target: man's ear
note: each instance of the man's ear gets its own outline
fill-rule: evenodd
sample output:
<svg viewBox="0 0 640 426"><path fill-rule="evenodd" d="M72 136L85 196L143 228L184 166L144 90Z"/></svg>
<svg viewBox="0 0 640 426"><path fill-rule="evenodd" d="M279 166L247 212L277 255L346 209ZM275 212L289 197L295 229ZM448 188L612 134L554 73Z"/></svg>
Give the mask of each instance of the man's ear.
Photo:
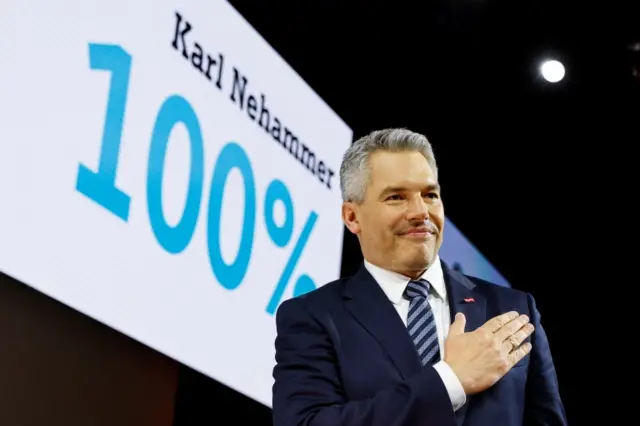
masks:
<svg viewBox="0 0 640 426"><path fill-rule="evenodd" d="M342 205L342 219L345 225L352 233L357 235L360 233L361 229L359 221L359 206L352 202L345 201Z"/></svg>

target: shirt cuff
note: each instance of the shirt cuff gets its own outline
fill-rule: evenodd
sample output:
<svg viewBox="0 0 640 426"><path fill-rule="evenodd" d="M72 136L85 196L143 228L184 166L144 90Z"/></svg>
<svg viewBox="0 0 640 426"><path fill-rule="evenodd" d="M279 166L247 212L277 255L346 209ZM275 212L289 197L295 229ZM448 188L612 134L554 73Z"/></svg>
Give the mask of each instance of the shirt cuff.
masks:
<svg viewBox="0 0 640 426"><path fill-rule="evenodd" d="M466 394L459 380L451 368L444 361L440 361L433 365L433 366L441 378L446 388L452 403L454 412L456 411L464 405L466 401Z"/></svg>

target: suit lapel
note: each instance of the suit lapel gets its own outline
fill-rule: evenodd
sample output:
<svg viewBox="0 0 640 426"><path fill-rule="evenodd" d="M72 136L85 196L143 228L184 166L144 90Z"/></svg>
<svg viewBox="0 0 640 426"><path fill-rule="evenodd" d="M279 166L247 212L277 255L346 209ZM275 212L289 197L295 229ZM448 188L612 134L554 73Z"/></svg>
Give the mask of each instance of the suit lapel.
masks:
<svg viewBox="0 0 640 426"><path fill-rule="evenodd" d="M343 294L347 308L354 317L379 343L389 356L391 360L403 377L406 379L422 371L422 367L415 347L403 322L394 307L378 284L362 264L359 271L346 285Z"/></svg>
<svg viewBox="0 0 640 426"><path fill-rule="evenodd" d="M466 321L465 332L473 331L482 325L487 321L486 314L486 299L474 289L475 285L465 276L457 271L450 269L442 261L442 266L449 300L451 319L452 324L458 311L465 315ZM463 424L469 406L473 400L473 396L467 396L467 401L460 409L456 411L456 417L459 425Z"/></svg>
<svg viewBox="0 0 640 426"><path fill-rule="evenodd" d="M466 322L465 331L472 331L476 329L487 321L486 314L486 299L474 289L476 285L465 276L459 272L451 269L442 263L445 282L447 289L451 318L451 322L453 322L457 313L460 312L464 314L466 318Z"/></svg>

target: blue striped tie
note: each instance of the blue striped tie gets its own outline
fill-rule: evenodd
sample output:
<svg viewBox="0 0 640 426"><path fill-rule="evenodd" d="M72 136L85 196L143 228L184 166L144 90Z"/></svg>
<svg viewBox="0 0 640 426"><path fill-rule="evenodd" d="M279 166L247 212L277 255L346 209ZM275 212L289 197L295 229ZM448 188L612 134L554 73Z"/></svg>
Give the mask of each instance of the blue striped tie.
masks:
<svg viewBox="0 0 640 426"><path fill-rule="evenodd" d="M410 301L407 323L407 327L410 335L417 349L419 357L423 366L431 365L440 360L439 346L435 318L427 298L430 287L430 283L423 279L415 281L410 281L407 286L404 293L404 297Z"/></svg>

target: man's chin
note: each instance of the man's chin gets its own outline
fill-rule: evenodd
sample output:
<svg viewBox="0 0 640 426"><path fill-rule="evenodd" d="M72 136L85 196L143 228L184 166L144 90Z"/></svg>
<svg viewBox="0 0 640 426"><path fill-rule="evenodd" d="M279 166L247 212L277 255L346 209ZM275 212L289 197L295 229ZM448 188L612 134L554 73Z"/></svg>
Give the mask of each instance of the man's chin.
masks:
<svg viewBox="0 0 640 426"><path fill-rule="evenodd" d="M416 245L412 243L405 245L406 260L410 262L422 263L421 262L431 263L435 257L436 247L437 245L435 240L433 241L429 241L423 242L416 247Z"/></svg>
<svg viewBox="0 0 640 426"><path fill-rule="evenodd" d="M421 256L414 256L410 258L399 259L395 262L394 269L398 270L402 270L416 272L424 271L430 267L434 260L435 256L430 256L425 255Z"/></svg>

